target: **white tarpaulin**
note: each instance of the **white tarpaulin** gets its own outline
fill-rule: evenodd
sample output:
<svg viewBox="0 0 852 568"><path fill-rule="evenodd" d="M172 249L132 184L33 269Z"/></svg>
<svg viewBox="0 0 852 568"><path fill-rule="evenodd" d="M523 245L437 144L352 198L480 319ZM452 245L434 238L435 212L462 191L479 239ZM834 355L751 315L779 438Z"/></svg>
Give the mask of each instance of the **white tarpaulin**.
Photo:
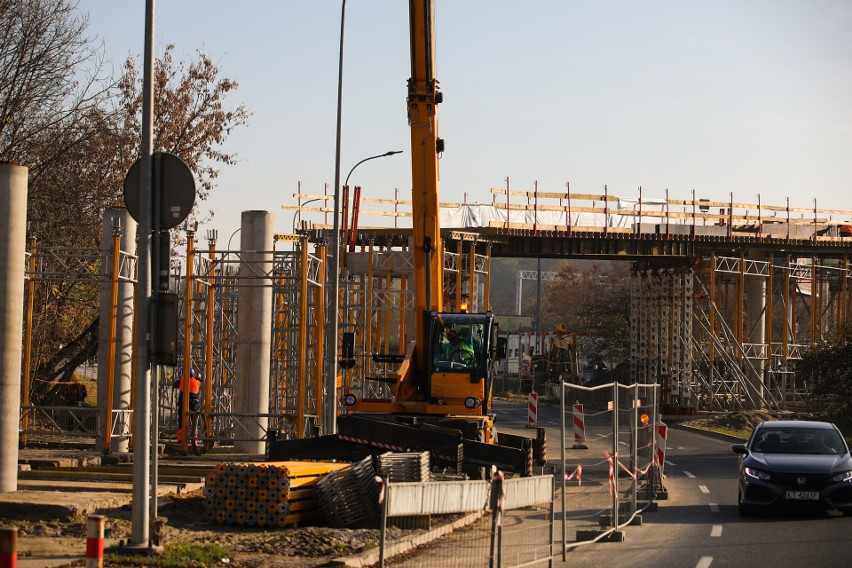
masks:
<svg viewBox="0 0 852 568"><path fill-rule="evenodd" d="M506 209L484 204L463 204L459 207L441 208L440 223L442 228L457 229L484 227L490 226L491 222L506 223ZM621 227L630 228L638 218L632 215L622 215L618 213L623 209L616 205L610 214L596 213L572 213L570 225L574 227L606 227ZM508 212L510 224L519 224L568 227L568 211L550 211L512 210ZM642 223L660 223L663 218L643 216ZM642 208L643 212L657 209L646 208L646 203L643 199ZM635 210L638 214L638 205Z"/></svg>

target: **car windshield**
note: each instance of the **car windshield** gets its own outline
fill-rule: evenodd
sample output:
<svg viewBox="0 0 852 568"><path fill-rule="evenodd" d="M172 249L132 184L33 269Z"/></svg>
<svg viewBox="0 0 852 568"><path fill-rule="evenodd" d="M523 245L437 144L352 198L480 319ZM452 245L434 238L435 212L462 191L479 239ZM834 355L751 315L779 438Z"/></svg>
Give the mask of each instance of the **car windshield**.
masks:
<svg viewBox="0 0 852 568"><path fill-rule="evenodd" d="M760 429L752 443L752 451L768 454L827 454L840 455L847 452L846 446L840 435L834 430L829 429L801 427L791 428L782 428L767 427Z"/></svg>

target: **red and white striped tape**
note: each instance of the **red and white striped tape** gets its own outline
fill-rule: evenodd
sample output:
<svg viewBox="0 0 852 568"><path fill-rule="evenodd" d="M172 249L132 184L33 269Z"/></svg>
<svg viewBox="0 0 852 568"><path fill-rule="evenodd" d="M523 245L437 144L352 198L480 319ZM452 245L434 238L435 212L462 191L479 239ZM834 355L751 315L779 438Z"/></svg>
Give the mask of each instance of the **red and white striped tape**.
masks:
<svg viewBox="0 0 852 568"><path fill-rule="evenodd" d="M603 456L607 457L609 464L609 473L608 480L609 478L610 497L614 496L615 492L615 474L614 459L617 459L618 455L617 452L614 456L605 451Z"/></svg>
<svg viewBox="0 0 852 568"><path fill-rule="evenodd" d="M379 448L402 452L407 451L407 449L400 446L372 441L351 436L342 435L339 435L339 439L352 442L375 447L379 447Z"/></svg>
<svg viewBox="0 0 852 568"><path fill-rule="evenodd" d="M379 476L375 476L375 480L380 486L378 498L378 504L381 505L384 503L386 484L385 480Z"/></svg>
<svg viewBox="0 0 852 568"><path fill-rule="evenodd" d="M578 486L582 486L582 464L578 464L577 468L569 475L566 474L565 481L571 481L576 477L578 482Z"/></svg>

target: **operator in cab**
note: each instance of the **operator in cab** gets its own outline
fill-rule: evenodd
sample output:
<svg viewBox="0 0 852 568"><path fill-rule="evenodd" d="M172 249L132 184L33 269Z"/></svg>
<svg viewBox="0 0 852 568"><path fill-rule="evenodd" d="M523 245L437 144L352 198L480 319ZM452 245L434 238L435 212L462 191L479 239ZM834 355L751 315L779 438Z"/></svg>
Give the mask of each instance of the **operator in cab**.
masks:
<svg viewBox="0 0 852 568"><path fill-rule="evenodd" d="M445 361L466 366L474 364L475 360L475 353L470 335L470 330L465 328L458 330L451 328L446 328L441 339L441 361Z"/></svg>

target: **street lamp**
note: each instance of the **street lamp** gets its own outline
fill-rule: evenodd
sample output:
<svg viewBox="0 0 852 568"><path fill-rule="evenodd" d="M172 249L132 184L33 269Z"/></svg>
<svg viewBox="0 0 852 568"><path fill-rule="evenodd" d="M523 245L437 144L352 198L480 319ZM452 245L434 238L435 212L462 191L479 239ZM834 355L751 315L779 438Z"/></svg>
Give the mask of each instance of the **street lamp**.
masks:
<svg viewBox="0 0 852 568"><path fill-rule="evenodd" d="M297 216L300 222L301 220L301 209L298 209L294 214L292 224L293 235L296 233L296 222ZM308 204L314 202L323 200L325 198L312 198L300 204L300 207Z"/></svg>
<svg viewBox="0 0 852 568"><path fill-rule="evenodd" d="M355 164L347 176L346 180L343 185L348 186L349 177L350 177L352 173L358 166L367 161L383 157L385 157L397 154L402 153L402 151L388 151L386 153L369 157L362 160Z"/></svg>
<svg viewBox="0 0 852 568"><path fill-rule="evenodd" d="M325 434L334 434L336 430L336 379L338 367L337 339L338 333L339 291L339 278L340 266L339 251L340 245L339 232L340 202L339 163L338 159L335 177L333 228L329 250L329 265L327 277L330 285L328 291L329 319L327 333L327 358L326 365L327 373L325 383L326 399L324 409L323 429ZM364 162L401 153L403 151L389 151L382 154L371 156L360 161L353 166L346 178L344 185L348 185L349 178L354 170ZM343 31L341 28L341 67L342 65L342 41ZM339 124L340 109L338 100L338 129ZM338 158L340 134L338 130Z"/></svg>

